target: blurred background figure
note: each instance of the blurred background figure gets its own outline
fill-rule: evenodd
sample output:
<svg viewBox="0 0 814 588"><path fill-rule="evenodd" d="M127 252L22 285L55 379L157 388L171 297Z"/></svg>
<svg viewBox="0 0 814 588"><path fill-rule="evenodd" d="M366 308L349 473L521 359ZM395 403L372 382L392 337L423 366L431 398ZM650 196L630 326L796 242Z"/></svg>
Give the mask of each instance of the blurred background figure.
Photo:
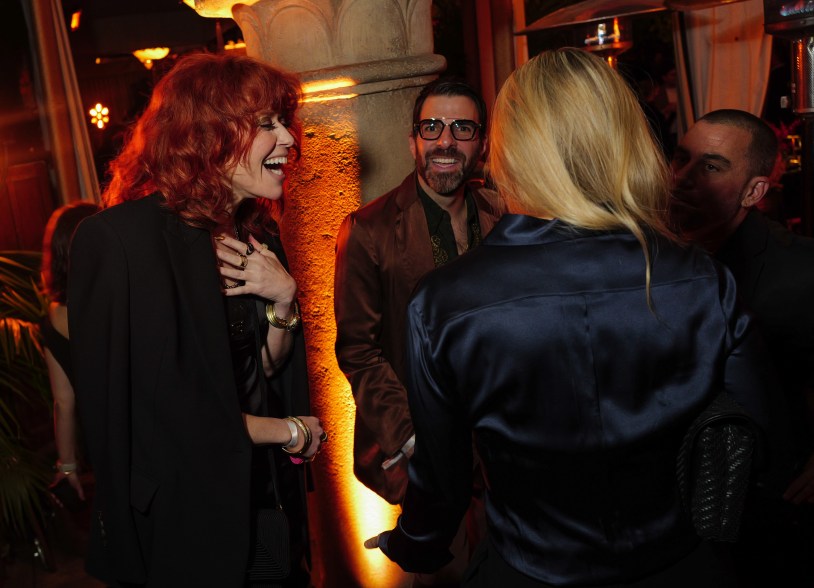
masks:
<svg viewBox="0 0 814 588"><path fill-rule="evenodd" d="M78 473L83 453L80 449L72 371L70 362L68 316L66 303L69 249L74 232L81 221L97 212L99 208L95 203L78 202L56 209L48 221L43 239L42 284L49 301L48 314L43 320L40 327L53 398L55 443L58 457L52 491L69 510L75 510L86 499Z"/></svg>

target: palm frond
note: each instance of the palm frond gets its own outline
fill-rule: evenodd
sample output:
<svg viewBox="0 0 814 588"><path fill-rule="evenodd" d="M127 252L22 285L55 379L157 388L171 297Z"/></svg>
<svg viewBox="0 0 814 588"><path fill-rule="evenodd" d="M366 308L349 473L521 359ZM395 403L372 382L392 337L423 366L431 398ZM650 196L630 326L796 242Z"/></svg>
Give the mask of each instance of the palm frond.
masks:
<svg viewBox="0 0 814 588"><path fill-rule="evenodd" d="M24 534L34 518L42 520L43 502L51 475L47 464L26 445L25 432L18 416L23 408L50 401L50 387L40 339L38 323L47 312L47 303L39 288L40 253L34 252L0 252L0 536L6 537Z"/></svg>
<svg viewBox="0 0 814 588"><path fill-rule="evenodd" d="M18 447L10 449L0 444L0 534L10 537L24 535L34 517L41 520L50 474L46 465L35 453Z"/></svg>
<svg viewBox="0 0 814 588"><path fill-rule="evenodd" d="M34 323L38 322L47 311L47 303L39 288L39 275L41 264L41 254L34 252L0 252L0 317L12 317Z"/></svg>

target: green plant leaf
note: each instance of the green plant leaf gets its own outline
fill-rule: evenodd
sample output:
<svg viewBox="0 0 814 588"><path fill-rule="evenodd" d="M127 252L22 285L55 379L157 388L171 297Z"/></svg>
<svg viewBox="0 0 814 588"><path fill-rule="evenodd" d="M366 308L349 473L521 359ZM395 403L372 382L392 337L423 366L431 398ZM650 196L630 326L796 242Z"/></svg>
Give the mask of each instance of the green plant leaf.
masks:
<svg viewBox="0 0 814 588"><path fill-rule="evenodd" d="M0 252L0 536L10 537L23 535L35 519L42 525L44 501L48 498L47 486L52 476L48 465L26 445L26 438L18 417L21 408L51 402L49 381L41 344L38 324L47 312L47 302L38 285L41 257L38 252Z"/></svg>

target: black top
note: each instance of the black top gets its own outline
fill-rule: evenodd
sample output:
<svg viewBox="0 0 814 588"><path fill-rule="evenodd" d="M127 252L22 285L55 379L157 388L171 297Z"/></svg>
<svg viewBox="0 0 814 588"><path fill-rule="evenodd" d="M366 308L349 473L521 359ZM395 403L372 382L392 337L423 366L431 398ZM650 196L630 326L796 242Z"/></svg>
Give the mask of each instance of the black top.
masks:
<svg viewBox="0 0 814 588"><path fill-rule="evenodd" d="M267 416L265 379L263 372L261 349L267 335L269 326L265 319L261 321L258 316L258 304L255 296L226 297L227 322L229 326L230 342L236 384L241 410L246 413L259 416Z"/></svg>
<svg viewBox="0 0 814 588"><path fill-rule="evenodd" d="M73 386L73 376L70 355L69 340L56 330L48 316L45 316L40 322L39 326L44 347L48 349L65 373Z"/></svg>
<svg viewBox="0 0 814 588"><path fill-rule="evenodd" d="M309 414L307 374L301 330L292 333L293 340L290 355L271 378L266 378L263 368L261 351L266 341L270 327L265 312L266 300L254 295L226 297L226 312L235 382L241 411L252 415L282 418L289 415ZM309 584L309 577L300 564L303 557L309 557L307 512L303 481L303 467L294 465L278 445L254 445L252 453L251 494L250 502L252 511L281 506L286 513L289 524L290 562L292 571L287 586L305 586ZM278 258L287 270L288 266L281 242L277 237L267 235L261 239Z"/></svg>

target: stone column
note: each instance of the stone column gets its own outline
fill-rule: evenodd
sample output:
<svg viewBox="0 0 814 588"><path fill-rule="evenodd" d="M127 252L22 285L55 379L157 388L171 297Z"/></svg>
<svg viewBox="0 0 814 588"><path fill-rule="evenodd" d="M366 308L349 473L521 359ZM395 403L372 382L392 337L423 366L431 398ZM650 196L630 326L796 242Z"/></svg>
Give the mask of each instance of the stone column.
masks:
<svg viewBox="0 0 814 588"><path fill-rule="evenodd" d="M304 84L307 100L301 116L309 133L324 122L334 122L335 100L350 99L350 104L341 106L354 121L354 139L359 149L359 186L365 203L397 184L414 167L407 145L413 101L421 87L436 77L445 67L444 57L432 54L431 0L261 0L254 5L237 4L233 10L233 16L243 32L248 54L282 69L297 73ZM314 153L313 136L309 134L303 144L305 160L314 155L322 157L324 153Z"/></svg>
<svg viewBox="0 0 814 588"><path fill-rule="evenodd" d="M243 33L249 55L282 69L297 73L304 84L305 100L299 116L303 127L302 159L291 172L282 226L283 237L293 274L298 283L307 342L312 407L330 433L330 440L313 465L315 489L309 498L315 585L325 587L366 586L389 587L410 585L404 574L378 551L365 551L361 544L367 538L393 526L398 511L356 481L352 469L354 402L347 382L337 366L334 353L333 270L336 235L341 222L349 212L396 186L414 166L408 147L413 102L421 87L436 77L446 65L443 57L432 54L431 0L261 0L251 5L236 5L231 12Z"/></svg>

